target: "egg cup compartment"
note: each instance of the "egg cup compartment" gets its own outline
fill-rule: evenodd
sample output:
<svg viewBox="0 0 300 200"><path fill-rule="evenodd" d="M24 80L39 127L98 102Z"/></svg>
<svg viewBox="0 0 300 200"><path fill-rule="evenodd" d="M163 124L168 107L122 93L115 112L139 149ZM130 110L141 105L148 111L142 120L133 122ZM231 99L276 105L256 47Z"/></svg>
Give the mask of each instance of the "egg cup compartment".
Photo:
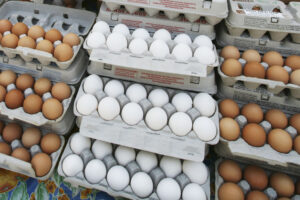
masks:
<svg viewBox="0 0 300 200"><path fill-rule="evenodd" d="M113 196L121 196L130 199L138 199L136 200L147 199L157 200L159 199L155 191L157 185L158 185L159 181L166 177L164 173L160 167L156 167L150 172L148 174L153 182L153 186L154 190L148 197L143 198L139 197L135 194L131 188L130 184L124 189L120 191L116 191L109 186L106 176L100 182L93 184L87 181L84 174L84 170L81 171L74 176L68 176L63 172L62 164L65 158L69 155L74 154L70 146L70 142L73 136L71 136L65 148L59 163L57 171L58 171L58 174L64 177L64 181L70 183L76 187L81 186L106 192ZM175 178L176 182L180 185L181 191L188 183L192 183L187 176L183 172ZM138 171L142 171L136 162L132 161L124 167L126 168L129 174L130 178ZM108 171L113 166L117 165L117 162L113 155L108 155L102 159ZM79 155L83 161L85 166L90 159L94 157L89 149L85 149L84 152ZM208 172L208 178L204 184L200 185L205 191L207 200L209 200L211 195L210 194L210 175ZM85 169L85 167L82 168Z"/></svg>

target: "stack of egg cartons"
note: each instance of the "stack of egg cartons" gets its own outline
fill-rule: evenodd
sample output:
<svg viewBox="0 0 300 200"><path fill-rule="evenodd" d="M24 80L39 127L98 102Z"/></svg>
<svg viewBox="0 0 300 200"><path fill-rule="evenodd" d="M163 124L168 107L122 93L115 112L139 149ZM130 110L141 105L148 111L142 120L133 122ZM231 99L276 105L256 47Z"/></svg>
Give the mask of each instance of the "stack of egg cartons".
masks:
<svg viewBox="0 0 300 200"><path fill-rule="evenodd" d="M84 40L83 36L87 34L93 23L96 17L94 13L55 6L17 1L19 2L8 1L0 9L0 21L14 25L6 31L0 39L6 39L7 43L2 40L1 45L0 65L1 93L0 111L1 119L1 167L42 180L48 179L53 172L60 156L65 142L64 135L68 134L74 125L75 118L72 110L76 91L75 87L82 78L85 72L88 61L86 54L81 48ZM38 38L35 42L29 34L28 29L38 24L46 32L54 28L58 30L60 36L62 37L69 33L75 33L80 43L70 48L73 54L69 60L65 61L60 61L50 53L35 49L35 43L39 44L39 42L45 38ZM16 34L22 32L25 34L19 36L19 42L23 37L32 40L34 44L34 48L25 47L20 45L12 46L16 43L12 41L9 45L9 35L18 40L17 36L10 34L11 31ZM55 41L55 47L64 41ZM35 159L36 155L40 155L40 159ZM17 30L16 25L17 23L21 28ZM8 28L2 24L1 28Z"/></svg>

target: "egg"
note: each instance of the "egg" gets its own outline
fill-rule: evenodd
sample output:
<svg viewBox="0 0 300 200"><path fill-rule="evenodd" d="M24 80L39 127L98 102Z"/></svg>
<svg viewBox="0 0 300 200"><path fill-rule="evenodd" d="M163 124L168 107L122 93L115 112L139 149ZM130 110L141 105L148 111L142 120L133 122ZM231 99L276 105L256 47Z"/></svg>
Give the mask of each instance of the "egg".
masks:
<svg viewBox="0 0 300 200"><path fill-rule="evenodd" d="M52 43L48 40L41 40L41 41L37 43L36 49L42 51L47 52L52 54L54 51L54 47Z"/></svg>
<svg viewBox="0 0 300 200"><path fill-rule="evenodd" d="M139 123L143 118L144 114L142 109L140 105L134 102L129 102L131 103L126 104L123 108L121 112L121 116L124 122L129 125L135 125ZM134 116L133 114L134 112Z"/></svg>
<svg viewBox="0 0 300 200"><path fill-rule="evenodd" d="M39 79L35 81L34 88L35 93L41 96L45 93L50 92L52 85L49 79L45 78L39 78Z"/></svg>
<svg viewBox="0 0 300 200"><path fill-rule="evenodd" d="M252 61L260 63L261 61L261 57L258 51L253 49L249 49L249 50L244 51L242 55L242 57L246 62L250 62Z"/></svg>
<svg viewBox="0 0 300 200"><path fill-rule="evenodd" d="M4 70L6 71L2 71L0 75L0 85L1 85L5 87L9 86L8 85L16 82L17 77L16 73L10 70Z"/></svg>
<svg viewBox="0 0 300 200"><path fill-rule="evenodd" d="M8 34L4 36L1 41L1 46L9 48L16 48L18 44L19 38L14 34Z"/></svg>
<svg viewBox="0 0 300 200"><path fill-rule="evenodd" d="M45 36L45 32L43 28L44 27L42 27L38 25L33 25L35 26L30 27L28 31L28 36L35 40L38 38L43 37Z"/></svg>
<svg viewBox="0 0 300 200"><path fill-rule="evenodd" d="M85 177L89 183L94 184L98 183L105 178L107 172L105 164L100 160L96 159L91 159L87 164L84 170Z"/></svg>
<svg viewBox="0 0 300 200"><path fill-rule="evenodd" d="M236 118L239 115L240 111L238 104L234 101L230 99L225 99L219 102L219 111L222 115L224 117Z"/></svg>
<svg viewBox="0 0 300 200"><path fill-rule="evenodd" d="M272 148L279 152L284 153L289 153L292 149L292 147L293 143L292 138L285 130L279 129L274 129L270 131L268 135L268 142Z"/></svg>
<svg viewBox="0 0 300 200"><path fill-rule="evenodd" d="M74 46L76 46L80 44L80 39L77 34L73 33L70 33L66 34L63 38L63 43L69 44L71 47Z"/></svg>
<svg viewBox="0 0 300 200"><path fill-rule="evenodd" d="M209 176L209 172L206 166L203 162L197 162L186 160L184 160L182 165L183 171L184 174L187 175L191 182L196 183L201 185L205 183L207 180Z"/></svg>
<svg viewBox="0 0 300 200"><path fill-rule="evenodd" d="M92 31L94 32L98 32L106 35L110 33L110 28L108 24L104 21L97 21L93 27Z"/></svg>
<svg viewBox="0 0 300 200"><path fill-rule="evenodd" d="M171 35L168 30L164 29L160 29L156 31L153 35L153 39L156 40L161 40L165 42L167 42L171 40Z"/></svg>
<svg viewBox="0 0 300 200"><path fill-rule="evenodd" d="M161 107L168 103L169 101L169 97L166 91L162 89L158 88L159 89L155 89L150 92L148 96L149 101L151 102L153 106L160 107Z"/></svg>
<svg viewBox="0 0 300 200"><path fill-rule="evenodd" d="M285 129L288 124L288 120L286 116L281 110L275 109L271 109L267 111L265 115L265 120L267 120L272 126L272 128L276 128Z"/></svg>
<svg viewBox="0 0 300 200"><path fill-rule="evenodd" d="M116 32L111 34L107 37L106 44L109 50L119 52L124 49L127 48L127 41L126 37L123 34Z"/></svg>
<svg viewBox="0 0 300 200"><path fill-rule="evenodd" d="M264 193L260 191L256 190L252 191L251 191L247 194L246 199L249 200L269 200L268 196Z"/></svg>
<svg viewBox="0 0 300 200"><path fill-rule="evenodd" d="M231 182L238 183L242 178L242 171L240 167L236 162L229 160L224 160L219 164L218 168L218 172L221 177L222 177L225 182Z"/></svg>
<svg viewBox="0 0 300 200"><path fill-rule="evenodd" d="M147 52L148 50L148 45L145 40L138 38L133 39L130 43L129 46L129 48L130 52L136 55L141 55Z"/></svg>
<svg viewBox="0 0 300 200"><path fill-rule="evenodd" d="M12 27L12 25L10 21L6 19L1 19L0 22L0 33L2 33L2 34L7 31L10 31Z"/></svg>
<svg viewBox="0 0 300 200"><path fill-rule="evenodd" d="M141 169L143 171L147 173L148 173L156 167L157 167L158 163L157 156L153 153L145 151L139 151L136 157L136 161L139 166Z"/></svg>
<svg viewBox="0 0 300 200"><path fill-rule="evenodd" d="M90 33L86 41L88 47L89 47L94 49L99 48L104 44L106 43L106 39L104 35L104 34L97 32L93 32L91 33Z"/></svg>
<svg viewBox="0 0 300 200"><path fill-rule="evenodd" d="M179 185L174 179L170 178L165 178L161 180L157 186L156 190L156 194L157 194L159 199L166 200L170 199L175 200L179 200L181 196L181 190Z"/></svg>
<svg viewBox="0 0 300 200"><path fill-rule="evenodd" d="M127 88L126 92L126 96L130 99L130 101L137 103L146 98L147 96L147 92L144 86L140 84L135 83L131 85Z"/></svg>
<svg viewBox="0 0 300 200"><path fill-rule="evenodd" d="M289 74L283 67L274 65L274 66L269 67L267 70L266 74L266 78L271 80L280 81L286 84L289 82Z"/></svg>
<svg viewBox="0 0 300 200"><path fill-rule="evenodd" d="M42 112L44 116L45 117L50 120L55 120L60 117L63 113L63 111L64 109L62 104L57 99L53 98L48 98L43 104L42 108Z"/></svg>
<svg viewBox="0 0 300 200"><path fill-rule="evenodd" d="M120 109L121 110L119 102L114 98L112 97L104 97L99 103L98 108L98 112L101 118L105 120L112 120L117 117L120 113Z"/></svg>
<svg viewBox="0 0 300 200"><path fill-rule="evenodd" d="M124 89L125 91L123 84L122 85L121 81L117 80L109 80L111 81L107 82L104 88L104 92L110 97L114 97L115 98L121 95L122 94L124 94Z"/></svg>
<svg viewBox="0 0 300 200"><path fill-rule="evenodd" d="M85 137L81 135L78 133L77 133L73 135L70 143L70 147L73 152L77 154L81 154L82 151L86 149L90 149L91 145L91 139L87 137Z"/></svg>
<svg viewBox="0 0 300 200"><path fill-rule="evenodd" d="M61 140L59 136L57 134L53 133L48 133L42 137L41 142L41 147L42 151L48 154L52 154L52 153L57 151L60 148L61 144Z"/></svg>
<svg viewBox="0 0 300 200"><path fill-rule="evenodd" d="M182 165L180 160L179 159L167 156L163 156L160 161L159 167L160 166L161 170L162 169L166 176L170 178L174 178L179 175L182 171Z"/></svg>
<svg viewBox="0 0 300 200"><path fill-rule="evenodd" d="M227 140L232 141L237 140L239 138L240 134L240 129L239 125L234 119L225 117L221 119L219 124L220 128L220 133L221 137Z"/></svg>
<svg viewBox="0 0 300 200"><path fill-rule="evenodd" d="M183 43L180 43L178 44L174 47L172 51L172 55L176 58L177 61L184 62L188 61L192 56L193 54L191 49L188 45Z"/></svg>
<svg viewBox="0 0 300 200"><path fill-rule="evenodd" d="M155 40L155 41L151 43L149 50L153 56L155 58L159 59L163 59L169 55L170 54L170 50L168 46L165 41L161 40Z"/></svg>
<svg viewBox="0 0 300 200"><path fill-rule="evenodd" d="M106 178L109 185L112 189L116 191L120 191L126 188L129 184L130 179L128 171L122 166L118 165L116 166L114 166L108 170L107 177L108 178Z"/></svg>
<svg viewBox="0 0 300 200"><path fill-rule="evenodd" d="M230 59L227 59L222 63L221 68L222 72L226 75L232 77L240 76L242 73L242 67L241 63L237 60L232 58L228 58Z"/></svg>
<svg viewBox="0 0 300 200"><path fill-rule="evenodd" d="M226 182L221 185L218 190L218 199L221 200L243 200L245 199L243 191L237 184L229 182Z"/></svg>
<svg viewBox="0 0 300 200"><path fill-rule="evenodd" d="M18 45L18 46L30 48L35 49L36 45L35 41L31 38L31 37L26 36L22 37L20 40L19 38Z"/></svg>
<svg viewBox="0 0 300 200"><path fill-rule="evenodd" d="M173 133L178 136L184 136L188 134L191 130L193 125L192 120L186 113L182 112L177 112L173 114L172 115L169 120L169 126Z"/></svg>
<svg viewBox="0 0 300 200"><path fill-rule="evenodd" d="M220 56L224 58L225 59L230 59L228 58L236 59L236 60L240 58L240 53L238 49L239 48L237 48L234 46L226 46L221 50L220 55Z"/></svg>
<svg viewBox="0 0 300 200"><path fill-rule="evenodd" d="M197 48L194 53L194 57L196 57L199 63L200 62L202 64L207 65L211 65L215 63L216 61L216 56L214 51L210 48L206 46L201 46Z"/></svg>
<svg viewBox="0 0 300 200"><path fill-rule="evenodd" d="M22 136L22 142L23 146L27 148L31 148L34 145L36 145L40 143L41 136L41 132L38 128L32 127L28 128L27 128L24 132Z"/></svg>
<svg viewBox="0 0 300 200"><path fill-rule="evenodd" d="M14 149L11 155L11 156L24 161L26 162L30 162L30 158L31 156L28 150L22 147L17 147L19 148Z"/></svg>
<svg viewBox="0 0 300 200"><path fill-rule="evenodd" d="M212 116L215 113L216 109L216 101L207 93L198 93L194 98L193 103L194 107L196 107L198 111L199 111L201 115L208 117Z"/></svg>
<svg viewBox="0 0 300 200"><path fill-rule="evenodd" d="M199 47L200 46L205 46L211 48L209 49L213 49L214 46L211 40L208 36L204 35L199 35L194 39L193 44Z"/></svg>
<svg viewBox="0 0 300 200"><path fill-rule="evenodd" d="M119 33L125 36L129 36L130 34L130 32L128 28L125 24L118 24L113 28L112 33Z"/></svg>
<svg viewBox="0 0 300 200"><path fill-rule="evenodd" d="M243 71L244 75L250 77L254 77L264 79L265 77L265 71L264 67L258 62L252 61L251 62L247 62L245 66L244 65L244 69Z"/></svg>
<svg viewBox="0 0 300 200"><path fill-rule="evenodd" d="M142 28L138 28L134 30L132 34L132 37L135 38L139 38L145 40L149 39L150 38L150 34L149 33L146 29Z"/></svg>
<svg viewBox="0 0 300 200"><path fill-rule="evenodd" d="M114 154L117 161L119 165L121 165L125 166L130 163L130 162L135 160L136 156L135 150L131 148L123 146L118 146L116 149Z"/></svg>
<svg viewBox="0 0 300 200"><path fill-rule="evenodd" d="M49 172L52 166L52 162L50 156L44 153L38 153L34 155L31 161L31 164L34 170L37 177L41 177L47 175Z"/></svg>
<svg viewBox="0 0 300 200"><path fill-rule="evenodd" d="M283 66L284 62L283 58L280 53L279 53L275 51L270 51L266 53L265 53L262 60L270 66L276 65L279 66Z"/></svg>
<svg viewBox="0 0 300 200"><path fill-rule="evenodd" d="M60 101L64 101L62 100L67 99L71 96L71 89L66 83L62 82L57 82L59 83L54 84L51 90L51 92L52 96Z"/></svg>
<svg viewBox="0 0 300 200"><path fill-rule="evenodd" d="M0 142L0 153L3 154L10 155L12 151L11 146L4 142Z"/></svg>
<svg viewBox="0 0 300 200"><path fill-rule="evenodd" d="M189 184L185 186L182 192L182 199L185 200L197 200L201 199L202 200L206 200L207 198L205 192L203 188L197 184L193 183L189 183Z"/></svg>
<svg viewBox="0 0 300 200"><path fill-rule="evenodd" d="M299 135L295 137L294 140L293 147L294 145L294 149L299 155L300 153L300 136Z"/></svg>
<svg viewBox="0 0 300 200"><path fill-rule="evenodd" d="M253 123L250 123L245 126L244 127L242 131L242 136L245 141L250 145L252 146L259 147L264 145L266 141L266 134L264 128L257 124Z"/></svg>
<svg viewBox="0 0 300 200"><path fill-rule="evenodd" d="M4 101L5 99L6 94L6 90L1 84L0 87L0 102Z"/></svg>
<svg viewBox="0 0 300 200"><path fill-rule="evenodd" d="M291 118L290 116L289 123L289 124L295 128L297 131L299 135L300 131L300 113L296 114L294 114Z"/></svg>
<svg viewBox="0 0 300 200"><path fill-rule="evenodd" d="M35 114L39 112L41 112L42 108L43 102L42 98L38 95L34 94L29 94L31 95L28 95L25 99L23 103L23 108L25 112L31 114Z"/></svg>
<svg viewBox="0 0 300 200"><path fill-rule="evenodd" d="M172 101L172 103L175 107L178 112L185 112L192 108L193 103L192 99L187 93L181 92L173 96Z"/></svg>
<svg viewBox="0 0 300 200"><path fill-rule="evenodd" d="M263 119L263 111L260 106L254 103L248 103L242 107L241 114L245 116L247 118L247 122L250 123L260 123Z"/></svg>
<svg viewBox="0 0 300 200"><path fill-rule="evenodd" d="M50 30L46 32L45 37L46 40L48 40L53 43L58 40L62 41L60 40L62 40L62 35L59 30L53 28L53 29Z"/></svg>
<svg viewBox="0 0 300 200"><path fill-rule="evenodd" d="M70 60L73 56L73 50L70 45L64 43L60 43L62 44L57 45L54 50L54 53L53 54L56 59L61 62L64 62Z"/></svg>
<svg viewBox="0 0 300 200"><path fill-rule="evenodd" d="M290 77L290 81L292 84L299 85L300 87L300 69L298 70L296 70L291 73Z"/></svg>
<svg viewBox="0 0 300 200"><path fill-rule="evenodd" d="M34 80L32 76L28 74L21 74L16 80L16 86L18 89L23 91L27 89L28 88L33 88L34 82Z"/></svg>
<svg viewBox="0 0 300 200"><path fill-rule="evenodd" d="M251 188L251 189L256 190L254 189L260 190L264 190L268 185L268 177L265 171L261 168L256 166L250 165L244 169L244 179L250 184Z"/></svg>
<svg viewBox="0 0 300 200"><path fill-rule="evenodd" d="M90 94L85 94L81 96L80 96L78 100L77 101L76 107L78 112L82 115L89 115L97 109L98 103L98 102L95 96Z"/></svg>
<svg viewBox="0 0 300 200"><path fill-rule="evenodd" d="M2 132L2 137L4 141L10 143L14 140L17 139L21 139L22 133L22 128L19 124L15 123L8 123L4 128Z"/></svg>
<svg viewBox="0 0 300 200"><path fill-rule="evenodd" d="M112 154L113 149L112 144L102 141L98 140L97 140L93 143L93 144L91 149L95 158L103 160L102 159L106 156Z"/></svg>
<svg viewBox="0 0 300 200"><path fill-rule="evenodd" d="M90 94L94 94L98 91L101 91L103 88L103 82L101 78L98 75L92 74L90 75L86 78L84 82L83 87L84 92Z"/></svg>
<svg viewBox="0 0 300 200"><path fill-rule="evenodd" d="M138 172L133 175L133 176L130 183L131 188L136 195L141 198L145 198L149 196L152 192L154 187L153 184L152 180L150 176L144 172Z"/></svg>
<svg viewBox="0 0 300 200"><path fill-rule="evenodd" d="M285 65L290 67L293 71L299 69L300 69L300 56L296 55L291 55L287 57L285 61Z"/></svg>
<svg viewBox="0 0 300 200"><path fill-rule="evenodd" d="M62 169L65 175L70 177L74 176L80 172L84 169L84 165L82 160L81 157L75 154L71 154L67 156L66 156L62 162Z"/></svg>
<svg viewBox="0 0 300 200"><path fill-rule="evenodd" d="M294 194L295 188L293 180L287 175L282 173L275 173L271 175L270 180L270 184L272 188L276 191L278 196L281 197L290 197Z"/></svg>
<svg viewBox="0 0 300 200"><path fill-rule="evenodd" d="M207 142L214 139L215 138L217 134L217 130L216 126L213 121L209 118L204 116L201 116L196 119L193 124L193 129L196 134L200 140Z"/></svg>
<svg viewBox="0 0 300 200"><path fill-rule="evenodd" d="M183 43L181 44L191 45L192 43L192 41L190 37L188 37L190 36L184 33L180 33L182 34L178 34L174 39L174 42L177 44Z"/></svg>
<svg viewBox="0 0 300 200"><path fill-rule="evenodd" d="M158 107L153 107L147 112L145 117L145 121L148 127L153 130L156 131L163 129L166 126L168 118L166 113L162 108Z"/></svg>
<svg viewBox="0 0 300 200"><path fill-rule="evenodd" d="M15 109L21 107L22 107L24 99L24 95L23 95L22 91L21 91L17 89L12 89L14 90L11 90L6 94L5 99L5 103L7 107L11 109Z"/></svg>

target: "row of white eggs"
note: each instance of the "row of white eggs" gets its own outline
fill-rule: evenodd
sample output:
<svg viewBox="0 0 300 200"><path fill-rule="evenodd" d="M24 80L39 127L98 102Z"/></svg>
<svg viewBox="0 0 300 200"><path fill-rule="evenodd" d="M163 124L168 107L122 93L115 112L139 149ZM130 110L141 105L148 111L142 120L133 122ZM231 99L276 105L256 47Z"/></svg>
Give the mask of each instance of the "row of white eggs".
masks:
<svg viewBox="0 0 300 200"><path fill-rule="evenodd" d="M147 197L152 194L153 190L155 187L152 179L149 173L159 167L163 172L165 177L158 184L156 188L156 193L160 199L178 199L182 196L183 200L200 199L206 200L206 196L204 190L200 185L204 184L208 178L208 171L204 163L200 162L184 161L172 157L164 156L159 160L156 154L150 152L140 151L137 154L134 149L122 146L118 146L113 153L113 148L112 144L97 140L92 143L92 140L77 133L71 138L70 147L74 154L70 154L63 160L62 169L67 176L75 176L79 173L84 170L84 175L88 182L95 185L105 178L111 188L117 191L120 191L126 188L129 184L136 195L142 198ZM181 196L181 189L175 178L183 172L190 180L192 182L185 186ZM133 175L130 182L130 175L125 167L134 160L141 170ZM82 159L79 155L87 149L91 149L94 158L87 163L85 167ZM117 161L117 165L107 169L104 161L110 156Z"/></svg>

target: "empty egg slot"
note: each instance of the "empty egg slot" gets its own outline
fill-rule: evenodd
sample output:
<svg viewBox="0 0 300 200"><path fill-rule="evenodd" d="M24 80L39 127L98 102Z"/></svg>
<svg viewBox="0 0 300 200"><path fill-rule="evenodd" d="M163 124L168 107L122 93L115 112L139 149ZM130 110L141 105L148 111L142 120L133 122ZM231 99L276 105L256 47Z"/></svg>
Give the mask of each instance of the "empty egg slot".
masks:
<svg viewBox="0 0 300 200"><path fill-rule="evenodd" d="M31 21L33 25L36 25L39 21L39 19L38 19L34 17L33 17Z"/></svg>
<svg viewBox="0 0 300 200"><path fill-rule="evenodd" d="M19 22L23 22L23 21L25 18L23 16L19 15L18 14L17 21Z"/></svg>
<svg viewBox="0 0 300 200"><path fill-rule="evenodd" d="M34 10L34 14L39 14L41 12L38 10Z"/></svg>
<svg viewBox="0 0 300 200"><path fill-rule="evenodd" d="M81 34L82 33L85 31L86 27L79 25L78 30Z"/></svg>
<svg viewBox="0 0 300 200"><path fill-rule="evenodd" d="M67 19L69 18L68 14L63 14L63 17Z"/></svg>
<svg viewBox="0 0 300 200"><path fill-rule="evenodd" d="M66 23L64 23L63 22L62 27L64 30L68 30L71 25Z"/></svg>

